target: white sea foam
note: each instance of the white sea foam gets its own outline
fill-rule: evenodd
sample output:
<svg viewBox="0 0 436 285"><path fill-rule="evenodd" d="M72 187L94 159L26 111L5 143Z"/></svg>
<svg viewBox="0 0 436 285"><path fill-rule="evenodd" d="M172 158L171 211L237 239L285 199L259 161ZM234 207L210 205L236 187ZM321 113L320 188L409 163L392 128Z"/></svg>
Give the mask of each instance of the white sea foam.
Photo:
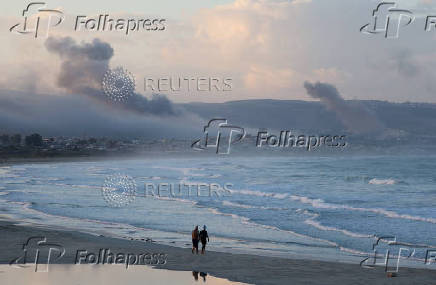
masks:
<svg viewBox="0 0 436 285"><path fill-rule="evenodd" d="M226 213L220 212L218 209L214 208L207 208L209 211L216 215L225 216L232 217L230 218L236 219L241 221L241 223L245 223L250 221L250 219L242 216L236 215L238 214Z"/></svg>
<svg viewBox="0 0 436 285"><path fill-rule="evenodd" d="M206 169L202 168L185 168L169 167L159 166L155 166L152 168L163 169L177 171L178 171L184 174L183 175L187 176L191 174L191 173L198 174L198 171L203 171Z"/></svg>
<svg viewBox="0 0 436 285"><path fill-rule="evenodd" d="M405 214L400 214L393 211L388 210L379 208L366 208L354 207L346 205L342 205L327 203L321 199L314 199L302 196L291 195L290 198L295 201L298 201L305 204L308 204L315 208L326 209L341 209L353 211L370 212L377 214L383 215L390 218L403 219L418 221L436 224L436 218L431 218L416 216Z"/></svg>
<svg viewBox="0 0 436 285"><path fill-rule="evenodd" d="M10 170L13 170L9 167L0 167L0 178L11 178L20 177L16 175Z"/></svg>
<svg viewBox="0 0 436 285"><path fill-rule="evenodd" d="M145 176L143 177L137 177L137 179L150 180L162 180L162 177L158 176Z"/></svg>
<svg viewBox="0 0 436 285"><path fill-rule="evenodd" d="M341 229L329 226L322 225L319 221L315 221L319 216L319 214L317 213L310 212L306 210L301 209L297 209L295 212L304 214L310 217L303 222L306 224L312 226L323 231L335 231L354 238L370 238L374 236L372 235L362 234L353 232L343 229Z"/></svg>
<svg viewBox="0 0 436 285"><path fill-rule="evenodd" d="M310 225L318 229L325 231L334 231L339 232L345 235L355 238L370 238L374 236L372 235L361 234L342 229L323 225L319 222L314 220L315 219L308 219L304 221L305 224Z"/></svg>
<svg viewBox="0 0 436 285"><path fill-rule="evenodd" d="M224 201L221 203L225 206L234 207L239 208L250 209L257 208L254 206L248 205L237 203L232 202L228 201Z"/></svg>
<svg viewBox="0 0 436 285"><path fill-rule="evenodd" d="M230 190L231 193L238 194L254 196L261 197L270 197L278 199L284 199L290 196L286 193L275 193L258 191L250 190Z"/></svg>
<svg viewBox="0 0 436 285"><path fill-rule="evenodd" d="M242 224L249 225L254 227L258 227L269 230L278 231L280 232L289 234L295 237L297 237L305 239L309 239L325 244L327 244L333 247L338 247L340 246L336 243L331 241L318 238L302 234L289 230L284 230L279 228L275 226L261 224L257 223L246 217L240 216L235 214L227 213L223 213L218 210L219 209L213 208L208 208L211 212L217 215L229 216L240 221Z"/></svg>
<svg viewBox="0 0 436 285"><path fill-rule="evenodd" d="M280 211L285 210L289 210L286 208L271 207L259 206L249 205L238 203L227 201L223 201L222 203L224 206L240 208L249 209L254 209L271 210Z"/></svg>
<svg viewBox="0 0 436 285"><path fill-rule="evenodd" d="M169 197L155 196L154 199L168 201L173 201L177 202L186 203L193 205L197 205L199 203L196 201L194 201L186 199L171 197Z"/></svg>
<svg viewBox="0 0 436 285"><path fill-rule="evenodd" d="M67 184L55 183L50 185L63 187L68 188L73 188L90 189L101 189L101 186L84 185L72 184Z"/></svg>
<svg viewBox="0 0 436 285"><path fill-rule="evenodd" d="M397 184L397 181L393 179L380 179L374 178L368 181L369 184L380 185L392 185Z"/></svg>

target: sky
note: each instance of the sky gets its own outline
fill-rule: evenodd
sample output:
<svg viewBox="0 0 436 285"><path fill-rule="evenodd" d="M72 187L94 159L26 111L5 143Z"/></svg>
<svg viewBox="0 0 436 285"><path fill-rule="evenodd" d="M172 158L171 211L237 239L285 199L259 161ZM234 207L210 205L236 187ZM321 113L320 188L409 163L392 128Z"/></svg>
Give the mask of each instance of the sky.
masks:
<svg viewBox="0 0 436 285"><path fill-rule="evenodd" d="M53 7L62 7L70 13L78 14L87 13L117 12L128 13L135 13L139 11L149 14L161 14L171 18L180 17L184 14L190 14L204 8L212 8L218 5L233 3L233 0L186 0L182 1L168 0L149 0L101 1L77 0L72 1L58 0L45 1L46 3ZM0 14L8 16L15 15L22 6L32 1L25 1L5 0L1 8ZM34 1L32 2L45 2L43 1Z"/></svg>
<svg viewBox="0 0 436 285"><path fill-rule="evenodd" d="M336 87L343 98L348 99L424 102L436 103L436 52L434 48L436 41L436 31L424 31L426 15L436 15L436 0L408 0L396 1L399 9L409 9L417 17L413 23L400 29L399 39L386 39L380 34L367 35L359 31L362 26L372 21L372 12L380 2L371 0L194 0L176 1L164 0L86 1L82 0L64 1L46 0L48 8L62 10L66 21L50 30L49 36L55 38L70 37L78 43L90 43L96 38L109 44L115 50L107 65L111 68L122 66L134 75L137 93L150 97L152 92L144 90L144 78L180 77L231 78L232 91L198 92L164 92L172 102L219 102L252 99L311 100L304 87L304 82L323 82ZM59 83L59 76L62 72L62 58L46 49L47 38L43 36L37 38L10 32L9 28L23 20L20 14L29 2L3 0L0 18L1 32L0 89L58 96L71 96L71 90ZM153 18L165 19L165 31L138 31L128 35L114 31L97 32L73 31L76 15L94 16L107 13L114 18Z"/></svg>

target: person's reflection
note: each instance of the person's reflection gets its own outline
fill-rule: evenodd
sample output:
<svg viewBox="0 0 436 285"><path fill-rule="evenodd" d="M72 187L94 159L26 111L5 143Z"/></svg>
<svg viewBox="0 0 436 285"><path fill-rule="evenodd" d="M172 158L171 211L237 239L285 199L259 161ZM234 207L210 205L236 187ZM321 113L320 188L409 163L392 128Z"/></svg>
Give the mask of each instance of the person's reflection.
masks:
<svg viewBox="0 0 436 285"><path fill-rule="evenodd" d="M206 278L207 274L208 273L200 272L200 276L203 277L203 281L206 282Z"/></svg>
<svg viewBox="0 0 436 285"><path fill-rule="evenodd" d="M198 278L199 274L203 279L204 282L206 282L207 273L202 272L192 271L193 276L196 282L197 280L198 282L199 276Z"/></svg>
<svg viewBox="0 0 436 285"><path fill-rule="evenodd" d="M198 276L199 272L195 271L192 271L193 276L196 282L197 280L198 282Z"/></svg>

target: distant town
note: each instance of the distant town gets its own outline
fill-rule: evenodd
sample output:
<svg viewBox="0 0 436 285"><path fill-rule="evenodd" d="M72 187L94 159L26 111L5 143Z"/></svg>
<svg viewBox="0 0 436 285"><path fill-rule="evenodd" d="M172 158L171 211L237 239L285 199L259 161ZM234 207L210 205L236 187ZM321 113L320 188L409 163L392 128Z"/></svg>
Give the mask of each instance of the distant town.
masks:
<svg viewBox="0 0 436 285"><path fill-rule="evenodd" d="M30 135L14 134L0 134L0 163L35 161L43 161L55 159L74 159L114 157L137 157L142 155L149 157L170 155L186 156L199 155L217 155L216 149L210 148L199 151L192 148L193 139L178 139L172 138L162 139L140 138L88 137L68 137L64 136L50 137L44 137L36 132ZM281 138L275 144L261 147L260 141L256 135L248 134L242 142L231 145L232 155L246 154L258 155L262 154L269 155L275 153L282 155L287 153L292 155L301 154L318 153L331 154L360 152L365 153L374 152L387 154L400 152L404 153L411 152L418 154L423 154L436 151L436 136L421 136L406 134L392 130L391 132L386 132L382 137L360 136L353 135L347 136L346 147L307 147L307 142L298 146L283 147L285 144L282 138L283 131L275 134ZM259 133L265 133L267 129L259 129Z"/></svg>
<svg viewBox="0 0 436 285"><path fill-rule="evenodd" d="M136 154L144 152L162 151L169 152L179 150L187 143L183 141L174 139L147 140L143 139L123 139L105 138L83 137L44 137L37 133L25 136L18 134L0 134L0 160L5 161L17 158L40 158L63 157L76 157L99 156Z"/></svg>

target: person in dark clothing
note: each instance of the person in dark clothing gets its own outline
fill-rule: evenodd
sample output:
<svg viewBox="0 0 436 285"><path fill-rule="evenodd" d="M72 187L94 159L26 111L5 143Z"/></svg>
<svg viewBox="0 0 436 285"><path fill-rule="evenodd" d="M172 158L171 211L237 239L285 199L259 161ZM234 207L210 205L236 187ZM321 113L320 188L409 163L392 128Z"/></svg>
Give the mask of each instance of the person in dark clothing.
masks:
<svg viewBox="0 0 436 285"><path fill-rule="evenodd" d="M194 255L194 249L198 255L198 251L199 235L198 226L196 226L194 230L192 232L192 244L193 242L192 252Z"/></svg>
<svg viewBox="0 0 436 285"><path fill-rule="evenodd" d="M204 225L203 229L199 234L200 240L202 244L202 248L201 253L204 254L205 252L206 245L209 240L208 234L206 229L206 225Z"/></svg>

